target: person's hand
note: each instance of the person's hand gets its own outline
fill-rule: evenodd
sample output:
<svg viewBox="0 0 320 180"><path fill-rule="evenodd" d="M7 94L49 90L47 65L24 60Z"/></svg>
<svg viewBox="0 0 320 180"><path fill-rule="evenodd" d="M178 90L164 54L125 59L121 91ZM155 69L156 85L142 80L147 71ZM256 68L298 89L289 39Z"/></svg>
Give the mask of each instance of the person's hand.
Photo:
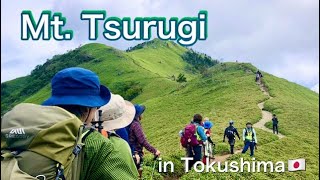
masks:
<svg viewBox="0 0 320 180"><path fill-rule="evenodd" d="M240 136L239 139L240 140L241 140Z"/></svg>
<svg viewBox="0 0 320 180"><path fill-rule="evenodd" d="M141 163L140 162L140 156L137 154L134 155L134 156L136 160L137 164Z"/></svg>
<svg viewBox="0 0 320 180"><path fill-rule="evenodd" d="M155 154L155 156L160 156L161 153L158 149Z"/></svg>
<svg viewBox="0 0 320 180"><path fill-rule="evenodd" d="M225 139L222 141L225 142Z"/></svg>

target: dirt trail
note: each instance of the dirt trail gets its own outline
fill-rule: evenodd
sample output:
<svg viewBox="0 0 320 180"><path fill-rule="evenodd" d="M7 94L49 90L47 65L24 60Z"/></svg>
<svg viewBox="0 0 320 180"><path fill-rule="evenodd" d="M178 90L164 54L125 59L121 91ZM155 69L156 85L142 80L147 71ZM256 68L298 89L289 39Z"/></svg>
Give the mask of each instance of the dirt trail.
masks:
<svg viewBox="0 0 320 180"><path fill-rule="evenodd" d="M261 129L268 132L273 133L273 130L270 129L265 126L266 123L272 120L272 113L271 113L267 111L263 110L265 101L260 103L259 102L258 107L261 109L262 113L262 119L253 125L253 127ZM259 83L260 88L263 93L271 99L274 97L271 97L269 93L263 84L264 83ZM280 139L286 137L280 133L276 135L280 138Z"/></svg>
<svg viewBox="0 0 320 180"><path fill-rule="evenodd" d="M265 127L265 123L266 123L272 120L272 113L271 113L267 111L263 110L265 101L260 103L259 102L258 106L261 110L262 115L262 119L253 125L253 127L261 129L268 132L273 133L273 130L269 129L270 128ZM212 161L219 162L223 162L227 160L231 155L232 154L225 154L227 155L215 156L215 159ZM271 97L268 91L264 85L263 83L258 83L263 94L269 97L269 99L272 99L274 97ZM241 153L242 149L237 149L239 150L235 150L235 154ZM286 137L280 133L276 135L280 138Z"/></svg>

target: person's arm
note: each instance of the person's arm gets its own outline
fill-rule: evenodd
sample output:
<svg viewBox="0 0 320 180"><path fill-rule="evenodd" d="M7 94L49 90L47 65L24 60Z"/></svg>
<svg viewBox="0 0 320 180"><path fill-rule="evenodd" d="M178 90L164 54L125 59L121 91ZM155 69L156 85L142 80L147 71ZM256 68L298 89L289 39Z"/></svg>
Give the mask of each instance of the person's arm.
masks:
<svg viewBox="0 0 320 180"><path fill-rule="evenodd" d="M237 136L239 139L240 141L240 137L238 132L236 128L235 127L235 132Z"/></svg>
<svg viewBox="0 0 320 180"><path fill-rule="evenodd" d="M214 144L214 143L211 138L210 136L207 138L209 143Z"/></svg>
<svg viewBox="0 0 320 180"><path fill-rule="evenodd" d="M223 138L223 142L225 142L225 140L227 129L225 129Z"/></svg>
<svg viewBox="0 0 320 180"><path fill-rule="evenodd" d="M206 141L207 139L207 137L205 133L203 128L200 126L198 126L197 129L197 131L202 141Z"/></svg>
<svg viewBox="0 0 320 180"><path fill-rule="evenodd" d="M256 145L258 143L257 139L257 135L256 134L255 129L252 129L252 131L254 134L254 138Z"/></svg>
<svg viewBox="0 0 320 180"><path fill-rule="evenodd" d="M133 127L132 128L136 137L137 137L138 143L142 145L144 147L150 152L154 154L156 154L157 150L151 145L149 143L146 138L141 126L138 124L132 124Z"/></svg>
<svg viewBox="0 0 320 180"><path fill-rule="evenodd" d="M138 179L138 173L135 165L132 158L128 144L123 140L117 137L110 137L110 139L105 138L98 133L93 134L88 136L85 142L85 147L84 152L86 156L84 163L84 169L81 173L81 180L90 179L110 179L121 180L123 179L134 180ZM116 138L118 139L110 140L112 138Z"/></svg>

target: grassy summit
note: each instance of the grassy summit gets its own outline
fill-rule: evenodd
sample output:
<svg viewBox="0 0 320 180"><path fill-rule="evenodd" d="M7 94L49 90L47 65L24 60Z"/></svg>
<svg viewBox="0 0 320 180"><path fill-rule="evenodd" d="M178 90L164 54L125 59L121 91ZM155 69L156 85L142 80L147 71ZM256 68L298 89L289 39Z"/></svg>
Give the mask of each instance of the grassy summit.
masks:
<svg viewBox="0 0 320 180"><path fill-rule="evenodd" d="M169 160L175 162L175 173L161 174L156 173L156 179L161 179L166 176L179 177L183 179L226 179L230 178L243 179L319 179L318 169L319 131L319 95L301 86L280 78L265 73L264 81L273 99L269 99L261 91L254 81L256 68L250 64L244 63L220 63L206 70L206 72L190 71L190 65L181 57L189 50L171 42L165 42L157 39L140 45L125 52L100 44L88 44L62 55L56 56L43 65L38 67L28 76L7 82L1 84L1 100L2 114L16 104L20 102L27 102L40 103L50 96L50 80L53 74L66 67L79 66L92 70L98 74L102 83L108 86L112 92L117 93L136 103L142 103L147 106L144 119L142 123L148 139L153 144L162 152L164 161ZM271 133L256 128L259 141L258 149L255 153L256 160L273 161L287 161L288 159L305 158L307 168L306 172L266 173L248 173L200 174L193 172L184 175L181 159L185 152L180 149L178 133L191 119L195 113L199 113L212 119L214 123L212 139L217 143L216 154L224 154L228 152L228 144L222 142L223 131L231 118L235 121L235 126L241 132L248 120L254 123L261 119L261 112L257 104L266 100L265 109L278 115L279 121L279 132L287 137L280 139ZM152 165L151 154L146 159L145 177L151 176ZM179 74L184 74L188 82L179 83L173 77L178 77ZM238 154L231 157L232 160L238 160L242 157L251 160L247 155ZM234 148L239 149L244 144L238 140ZM271 123L267 123L267 127L271 127Z"/></svg>

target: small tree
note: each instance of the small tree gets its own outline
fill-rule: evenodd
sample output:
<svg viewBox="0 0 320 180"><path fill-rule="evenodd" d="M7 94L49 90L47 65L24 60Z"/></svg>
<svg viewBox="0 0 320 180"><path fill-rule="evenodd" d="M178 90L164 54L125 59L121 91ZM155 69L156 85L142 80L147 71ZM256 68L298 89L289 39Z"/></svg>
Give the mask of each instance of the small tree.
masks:
<svg viewBox="0 0 320 180"><path fill-rule="evenodd" d="M187 82L186 78L184 74L180 73L178 76L176 81L180 83L185 82Z"/></svg>

